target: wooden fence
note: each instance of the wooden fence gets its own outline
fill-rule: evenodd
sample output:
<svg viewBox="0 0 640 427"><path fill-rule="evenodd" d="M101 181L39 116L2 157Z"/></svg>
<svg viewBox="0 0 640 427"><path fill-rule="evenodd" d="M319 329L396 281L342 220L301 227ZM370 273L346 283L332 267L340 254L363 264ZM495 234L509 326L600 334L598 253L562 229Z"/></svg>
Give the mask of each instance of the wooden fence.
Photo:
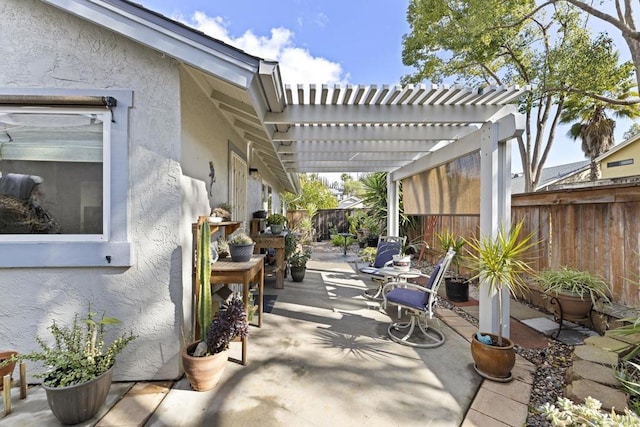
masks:
<svg viewBox="0 0 640 427"><path fill-rule="evenodd" d="M330 239L330 230L335 228L339 232L349 232L348 216L358 209L323 209L317 211L317 212L313 219L313 227L316 232L316 238L320 240L326 240ZM290 228L294 224L302 220L307 214L306 210L296 210L287 212L288 221Z"/></svg>
<svg viewBox="0 0 640 427"><path fill-rule="evenodd" d="M523 220L525 233L533 232L539 243L536 253L531 253L532 267L537 271L546 268L556 268L564 266L587 271L600 275L610 284L614 302L635 308L640 304L639 288L636 284L640 278L640 185L620 185L596 188L554 191L516 195L512 196L512 222ZM447 230L466 238L479 235L479 216L420 216L423 238L434 248L439 248L435 234Z"/></svg>

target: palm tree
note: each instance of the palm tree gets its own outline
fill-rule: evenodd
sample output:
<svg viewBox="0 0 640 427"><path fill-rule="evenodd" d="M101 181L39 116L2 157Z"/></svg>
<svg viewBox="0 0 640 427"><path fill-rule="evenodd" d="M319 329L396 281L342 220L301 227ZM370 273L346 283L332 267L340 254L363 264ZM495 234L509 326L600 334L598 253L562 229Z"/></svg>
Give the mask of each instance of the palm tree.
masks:
<svg viewBox="0 0 640 427"><path fill-rule="evenodd" d="M370 209L370 215L380 224L384 226L387 222L388 213L387 208L388 197L387 192L387 172L375 172L364 175L360 178L363 188L361 195L364 205ZM402 187L400 187L399 194L399 209L400 235L406 235L411 231L415 231L417 224L416 218L412 216L408 216L404 214L403 204Z"/></svg>
<svg viewBox="0 0 640 427"><path fill-rule="evenodd" d="M640 117L640 106L636 104L624 105L610 104L596 100L585 103L584 98L568 97L560 117L560 123L573 123L567 135L574 139L580 138L582 142L582 151L591 161L590 180L594 181L601 177L600 165L594 160L599 156L613 147L615 143L614 133L616 122L607 116L606 111L610 110L616 118L627 118L632 119ZM617 99L627 99L638 95L630 79L629 79L619 85Z"/></svg>

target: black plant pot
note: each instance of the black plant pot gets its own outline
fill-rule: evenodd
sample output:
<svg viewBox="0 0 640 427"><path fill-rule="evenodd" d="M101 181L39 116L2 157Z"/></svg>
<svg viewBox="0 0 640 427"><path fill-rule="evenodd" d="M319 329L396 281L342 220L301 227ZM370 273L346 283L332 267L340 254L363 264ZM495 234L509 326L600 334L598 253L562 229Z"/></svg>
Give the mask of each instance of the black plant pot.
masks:
<svg viewBox="0 0 640 427"><path fill-rule="evenodd" d="M367 246L370 247L377 247L379 238L380 237L377 236L373 237L368 237L367 240Z"/></svg>
<svg viewBox="0 0 640 427"><path fill-rule="evenodd" d="M306 269L306 267L302 266L299 267L293 266L290 267L292 281L297 282L302 282L304 278Z"/></svg>
<svg viewBox="0 0 640 427"><path fill-rule="evenodd" d="M464 302L468 301L469 297L469 285L466 279L460 278L446 278L445 281L445 286L447 299L454 302Z"/></svg>

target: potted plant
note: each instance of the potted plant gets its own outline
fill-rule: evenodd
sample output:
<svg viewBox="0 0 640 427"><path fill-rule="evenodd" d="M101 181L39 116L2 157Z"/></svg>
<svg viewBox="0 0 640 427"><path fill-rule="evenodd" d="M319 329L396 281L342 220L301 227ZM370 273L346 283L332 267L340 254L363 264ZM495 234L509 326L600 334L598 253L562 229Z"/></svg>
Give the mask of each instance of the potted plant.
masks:
<svg viewBox="0 0 640 427"><path fill-rule="evenodd" d="M514 296L529 289L522 276L533 271L523 258L526 252L538 243L531 241L533 233L521 238L523 222L521 221L507 231L503 226L494 237L483 236L480 240L476 239L466 241L469 266L476 273L472 280L477 278L486 285L486 289L490 296L497 295L499 323L498 334L484 333L479 332L473 335L471 343L471 350L476 370L481 376L494 381L504 382L512 380L511 371L515 363L515 353L512 341L502 335L503 327L503 289L507 289Z"/></svg>
<svg viewBox="0 0 640 427"><path fill-rule="evenodd" d="M233 262L245 262L249 261L254 249L255 243L251 237L243 231L235 231L230 237L228 241L229 251Z"/></svg>
<svg viewBox="0 0 640 427"><path fill-rule="evenodd" d="M367 216L363 221L363 225L367 232L367 247L377 247L381 229L380 225L377 219L371 216Z"/></svg>
<svg viewBox="0 0 640 427"><path fill-rule="evenodd" d="M61 423L66 425L80 423L93 417L105 402L112 380L113 369L116 357L132 341L136 338L132 333L123 334L106 347L105 342L105 327L120 323L116 318L102 316L98 320L97 313L92 311L90 303L88 312L82 320L77 313L70 327L58 325L55 321L48 328L56 343L52 347L40 338L35 338L42 350L15 355L1 363L0 366L13 362L27 360L41 362L46 368L46 372L34 374L38 378L43 378L42 386L45 391L50 409Z"/></svg>
<svg viewBox="0 0 640 427"><path fill-rule="evenodd" d="M274 234L280 234L284 230L284 226L287 220L285 216L277 213L273 213L267 217L267 223L270 227L271 233Z"/></svg>
<svg viewBox="0 0 640 427"><path fill-rule="evenodd" d="M565 266L558 269L547 269L540 272L533 279L539 284L546 296L550 298L551 310L558 318L569 320L578 321L587 319L594 303L600 300L606 303L610 302L610 291L605 281L600 277L589 272L572 269Z"/></svg>
<svg viewBox="0 0 640 427"><path fill-rule="evenodd" d="M227 240L220 236L217 240L217 248L218 258L223 259L229 256L229 245L227 241Z"/></svg>
<svg viewBox="0 0 640 427"><path fill-rule="evenodd" d="M405 239L400 246L400 252L392 256L392 264L393 268L399 271L408 271L411 269L412 261L412 256L418 253L420 247L428 247L428 245L425 241L421 241L417 240L407 243Z"/></svg>
<svg viewBox="0 0 640 427"><path fill-rule="evenodd" d="M182 350L182 361L186 376L194 390L199 391L209 390L216 386L222 375L227 361L230 342L237 337L243 338L248 335L248 322L246 309L243 302L240 298L235 297L223 304L216 316L205 330L206 334L201 341L196 341L191 343Z"/></svg>
<svg viewBox="0 0 640 427"><path fill-rule="evenodd" d="M211 389L218 383L228 358L227 354L228 342L236 336L245 336L248 332L248 324L245 329L246 319L246 313L242 301L239 302L242 314L238 312L238 302L234 300L221 308L215 321L213 317L213 306L210 282L211 270L210 245L210 227L204 222L200 224L198 247L196 258L196 273L199 285L198 297L196 302L198 330L195 337L200 339L187 344L181 352L182 361L185 374L194 390L203 391ZM225 348L224 343L220 344L219 335L228 338Z"/></svg>
<svg viewBox="0 0 640 427"><path fill-rule="evenodd" d="M232 206L227 203L221 203L211 211L211 217L217 217L222 218L222 221L231 221L232 213Z"/></svg>
<svg viewBox="0 0 640 427"><path fill-rule="evenodd" d="M465 244L465 240L461 237L456 238L453 232L445 231L442 233L437 233L436 236L440 244L441 248L444 254L451 248L456 252L451 261L453 268L449 270L448 274L445 278L445 289L447 298L451 301L458 302L463 302L468 301L469 291L469 284L466 278L460 275L460 264L462 257L463 248Z"/></svg>
<svg viewBox="0 0 640 427"><path fill-rule="evenodd" d="M311 256L311 252L309 249L305 249L297 248L295 252L288 258L289 265L290 267L292 280L295 282L299 282L303 281L306 269L306 264Z"/></svg>
<svg viewBox="0 0 640 427"><path fill-rule="evenodd" d="M3 388L3 384L1 380L6 375L10 375L10 379L12 377L16 362L14 361L10 361L10 359L14 358L19 354L15 351L0 351L0 390L4 389ZM3 362L7 361L6 364Z"/></svg>

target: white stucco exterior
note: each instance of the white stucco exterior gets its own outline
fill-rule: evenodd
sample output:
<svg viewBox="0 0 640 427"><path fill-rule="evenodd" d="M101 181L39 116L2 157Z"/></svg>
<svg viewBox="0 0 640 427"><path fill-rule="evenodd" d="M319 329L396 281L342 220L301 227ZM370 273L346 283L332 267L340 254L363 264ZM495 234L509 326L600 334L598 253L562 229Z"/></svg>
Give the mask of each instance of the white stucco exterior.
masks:
<svg viewBox="0 0 640 427"><path fill-rule="evenodd" d="M246 143L198 87L180 63L170 57L37 0L4 0L0 5L2 20L0 27L0 55L11 60L0 61L1 85L12 88L122 89L133 92L133 104L129 111L128 149L129 195L129 240L134 255L131 267L0 268L0 282L6 290L0 300L0 341L2 349L16 349L21 352L36 350L35 336L49 338L47 328L53 319L66 324L72 320L75 312L84 313L88 302L122 321L122 325L139 336L118 358L114 380L172 379L181 376L179 353L183 344L190 336L191 310L191 224L200 215L208 214L211 205L227 201L229 191L228 172L228 151L232 149L247 157ZM214 162L217 174L212 196L208 198L209 160Z"/></svg>

